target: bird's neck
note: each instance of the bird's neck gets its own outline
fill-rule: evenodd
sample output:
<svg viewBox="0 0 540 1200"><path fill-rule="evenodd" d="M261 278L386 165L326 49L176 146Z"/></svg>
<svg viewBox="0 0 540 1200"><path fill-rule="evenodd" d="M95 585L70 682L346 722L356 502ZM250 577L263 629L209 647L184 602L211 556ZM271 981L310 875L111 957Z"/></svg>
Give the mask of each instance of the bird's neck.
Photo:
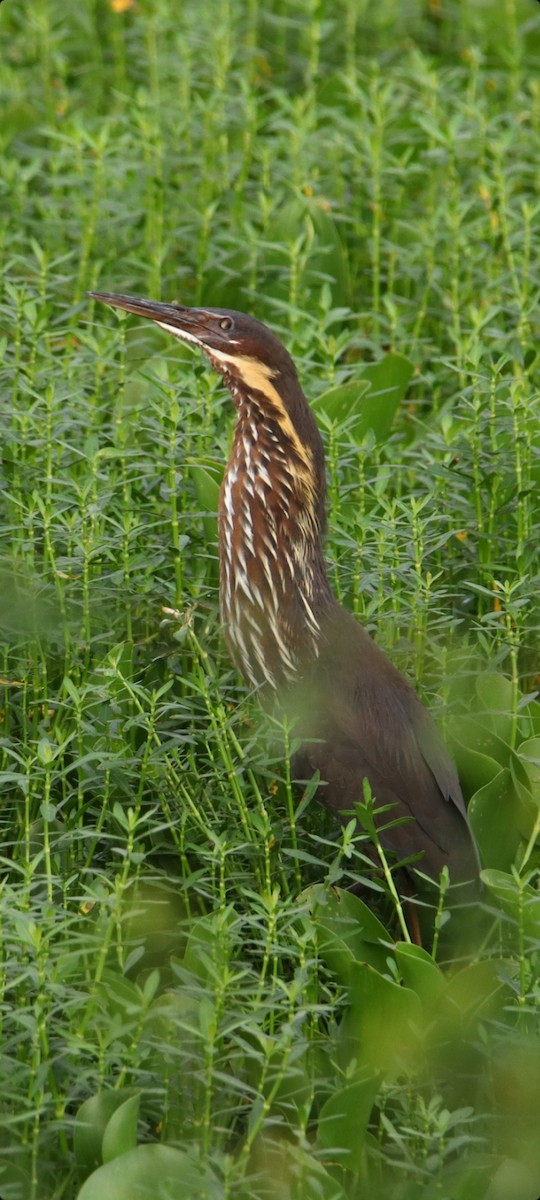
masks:
<svg viewBox="0 0 540 1200"><path fill-rule="evenodd" d="M220 506L220 561L222 618L232 655L242 674L253 684L268 683L276 688L299 677L318 653L321 619L332 599L326 576L322 547L324 512L324 458L318 430L304 400L319 442L314 447L303 439L293 425L262 398L241 395L234 397L238 415L232 451L221 489Z"/></svg>

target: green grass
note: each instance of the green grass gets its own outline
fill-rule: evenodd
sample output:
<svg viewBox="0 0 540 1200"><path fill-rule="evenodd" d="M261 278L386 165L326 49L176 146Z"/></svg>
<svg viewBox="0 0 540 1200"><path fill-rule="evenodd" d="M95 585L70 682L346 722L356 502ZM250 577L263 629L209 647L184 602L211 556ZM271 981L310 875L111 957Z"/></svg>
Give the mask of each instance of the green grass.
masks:
<svg viewBox="0 0 540 1200"><path fill-rule="evenodd" d="M2 250L0 665L2 872L0 887L0 1194L4 1200L170 1196L268 1200L378 1200L536 1200L538 1173L538 945L540 522L539 270L540 9L530 0L441 0L336 0L336 4L208 0L194 6L142 0L119 13L103 0L7 2L0 7ZM218 380L189 352L158 331L93 306L84 295L91 288L242 308L268 321L286 339L317 412L328 455L330 508L327 554L334 590L415 682L452 739L484 859L488 916L465 961L452 968L399 942L398 917L374 883L377 918L336 887L365 874L361 840L291 791L288 762L293 732L261 712L232 669L218 633L215 493L231 437L232 411ZM363 370L390 353L408 356L415 373L388 437L359 433L352 414L332 415L327 389L360 383Z"/></svg>

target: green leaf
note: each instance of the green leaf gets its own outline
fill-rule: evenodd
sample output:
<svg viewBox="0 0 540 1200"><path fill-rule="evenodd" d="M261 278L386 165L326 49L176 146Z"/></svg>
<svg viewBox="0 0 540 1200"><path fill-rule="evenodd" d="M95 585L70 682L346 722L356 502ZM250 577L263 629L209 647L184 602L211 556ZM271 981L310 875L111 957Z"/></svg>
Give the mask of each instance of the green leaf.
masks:
<svg viewBox="0 0 540 1200"><path fill-rule="evenodd" d="M217 1200L221 1193L216 1180L208 1170L204 1170L183 1151L164 1145L145 1145L139 1146L103 1165L88 1178L79 1191L77 1200L135 1200L194 1200Z"/></svg>
<svg viewBox="0 0 540 1200"><path fill-rule="evenodd" d="M421 947L407 943L398 943L395 947L396 960L405 986L413 990L420 998L425 1008L431 1008L441 995L446 986L446 979L442 972L431 956Z"/></svg>
<svg viewBox="0 0 540 1200"><path fill-rule="evenodd" d="M357 425L362 421L361 402L370 389L369 381L360 378L332 388L320 394L310 403L315 412L323 412L332 422L341 423L349 422L356 434Z"/></svg>
<svg viewBox="0 0 540 1200"><path fill-rule="evenodd" d="M217 529L217 517L221 480L223 476L223 470L221 466L214 465L207 467L198 465L190 467L189 471L195 490L198 502L203 513L203 523L206 541L217 545L218 536Z"/></svg>
<svg viewBox="0 0 540 1200"><path fill-rule="evenodd" d="M414 369L412 363L402 355L388 355L379 362L365 366L354 380L324 392L311 404L315 411L323 412L330 420L345 423L356 441L361 441L371 429L378 443L384 441L389 435L396 412L410 382Z"/></svg>
<svg viewBox="0 0 540 1200"><path fill-rule="evenodd" d="M318 1126L318 1138L321 1148L331 1153L344 1168L356 1172L361 1168L363 1161L366 1131L372 1109L380 1084L380 1074L369 1074L366 1079L358 1081L337 1091L321 1108Z"/></svg>
<svg viewBox="0 0 540 1200"><path fill-rule="evenodd" d="M402 354L389 354L376 363L365 366L362 370L361 379L369 381L370 389L362 404L362 412L363 434L372 428L378 442L383 441L389 435L395 414L408 389L414 370L414 364Z"/></svg>
<svg viewBox="0 0 540 1200"><path fill-rule="evenodd" d="M469 717L459 717L452 720L450 730L454 755L459 774L465 791L471 795L486 786L498 776L501 769L510 769L515 792L519 798L519 817L524 837L530 825L531 816L528 810L531 806L530 786L529 777L522 761L513 748L485 724Z"/></svg>
<svg viewBox="0 0 540 1200"><path fill-rule="evenodd" d="M445 999L451 1002L458 1010L461 1021L472 1022L492 1014L510 998L511 990L504 977L508 972L507 963L496 959L486 960L468 964L449 979L445 992Z"/></svg>
<svg viewBox="0 0 540 1200"><path fill-rule="evenodd" d="M236 919L234 911L231 906L216 914L210 914L193 922L187 941L182 966L203 982L211 978L216 968L216 961L228 956L230 949L230 933Z"/></svg>
<svg viewBox="0 0 540 1200"><path fill-rule="evenodd" d="M524 933L536 941L540 940L540 894L529 884L522 880L518 881L515 876L496 870L484 870L482 874L482 879L505 913L509 915L519 928L523 928Z"/></svg>
<svg viewBox="0 0 540 1200"><path fill-rule="evenodd" d="M531 791L536 803L540 803L540 737L535 737L522 742L518 750L518 756L523 764L529 780Z"/></svg>
<svg viewBox="0 0 540 1200"><path fill-rule="evenodd" d="M479 675L476 680L475 686L477 694L482 706L482 721L504 742L508 744L511 740L512 733L514 701L512 683L507 677L495 672L487 672Z"/></svg>
<svg viewBox="0 0 540 1200"><path fill-rule="evenodd" d="M528 840L533 832L538 816L538 807L532 799L524 766L515 752L509 750L510 769L499 773L492 781L473 796L469 806L469 815L473 829L477 838L485 866L507 870L512 865L520 839Z"/></svg>
<svg viewBox="0 0 540 1200"><path fill-rule="evenodd" d="M140 1103L140 1093L128 1098L112 1115L105 1129L102 1142L102 1152L103 1162L106 1163L134 1148L137 1140L137 1126Z"/></svg>
<svg viewBox="0 0 540 1200"><path fill-rule="evenodd" d="M74 1131L74 1151L77 1164L82 1173L86 1175L95 1169L102 1161L102 1144L106 1127L113 1114L122 1106L127 1099L139 1095L138 1090L134 1088L123 1088L98 1093L85 1101L78 1110Z"/></svg>
<svg viewBox="0 0 540 1200"><path fill-rule="evenodd" d="M508 742L504 742L494 731L480 721L467 716L452 718L450 725L451 735L457 739L461 746L465 747L468 751L482 756L497 764L499 768L509 766L509 760L511 752Z"/></svg>
<svg viewBox="0 0 540 1200"><path fill-rule="evenodd" d="M520 835L516 820L516 808L517 800L509 769L503 769L489 782L482 787L473 795L468 808L468 815L472 830L478 844L482 861L488 866L507 871L513 863L520 843Z"/></svg>
<svg viewBox="0 0 540 1200"><path fill-rule="evenodd" d="M423 1023L422 1007L416 993L391 981L365 963L354 963L351 969L349 992L350 1007L343 1020L339 1033L340 1059L345 1070L354 1058L360 1069L367 1067L374 1071L383 1071L395 1075L411 1068L416 1061L418 1053L419 1033Z"/></svg>
<svg viewBox="0 0 540 1200"><path fill-rule="evenodd" d="M312 913L312 919L317 931L319 952L323 960L343 984L347 985L350 980L351 966L356 962L368 962L376 968L383 969L388 952L388 945L391 939L387 931L361 899L348 891L320 887L317 891L317 901Z"/></svg>

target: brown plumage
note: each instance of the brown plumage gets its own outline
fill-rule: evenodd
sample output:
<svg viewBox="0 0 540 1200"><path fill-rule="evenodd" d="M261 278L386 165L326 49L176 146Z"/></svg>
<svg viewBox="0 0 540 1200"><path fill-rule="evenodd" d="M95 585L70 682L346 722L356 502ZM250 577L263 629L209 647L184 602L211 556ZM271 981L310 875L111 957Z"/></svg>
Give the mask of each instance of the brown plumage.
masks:
<svg viewBox="0 0 540 1200"><path fill-rule="evenodd" d="M476 879L479 865L455 768L432 719L414 691L357 621L335 601L327 581L322 544L325 525L325 467L321 437L288 352L266 326L245 314L221 309L192 309L113 294L90 293L104 302L150 319L184 341L202 349L229 389L238 414L233 445L220 493L219 522L221 612L227 641L235 664L248 682L274 692L298 710L301 747L293 762L294 778L304 782L321 772L317 797L342 820L348 821L356 802L363 799L363 780L367 777L378 805L393 805L383 819L409 818L382 835L386 845L400 860L420 853L419 868L437 881L445 864L454 883Z"/></svg>

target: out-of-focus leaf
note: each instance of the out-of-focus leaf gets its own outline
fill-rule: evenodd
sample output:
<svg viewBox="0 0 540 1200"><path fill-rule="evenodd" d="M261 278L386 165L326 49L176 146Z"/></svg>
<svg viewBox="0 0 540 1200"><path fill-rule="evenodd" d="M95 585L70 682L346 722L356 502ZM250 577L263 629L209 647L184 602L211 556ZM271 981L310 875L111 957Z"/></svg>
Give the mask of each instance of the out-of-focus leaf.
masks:
<svg viewBox="0 0 540 1200"><path fill-rule="evenodd" d="M361 899L348 891L320 887L314 890L317 898L313 908L312 919L317 930L319 951L322 958L343 984L349 984L351 967L354 962L367 962L379 969L384 969L390 936L382 924Z"/></svg>
<svg viewBox="0 0 540 1200"><path fill-rule="evenodd" d="M257 1195L264 1195L264 1200L331 1200L346 1200L345 1192L337 1181L325 1168L319 1160L304 1147L292 1144L284 1139L271 1140L261 1137L255 1142L250 1159L250 1175L263 1181L263 1188ZM245 1188L240 1188L237 1194L237 1200L253 1200L254 1192L251 1180Z"/></svg>
<svg viewBox="0 0 540 1200"><path fill-rule="evenodd" d="M535 737L521 743L518 750L518 756L523 764L528 776L531 788L531 792L536 803L540 803L540 737Z"/></svg>
<svg viewBox="0 0 540 1200"><path fill-rule="evenodd" d="M371 1073L365 1078L338 1090L322 1107L319 1118L318 1137L321 1147L332 1155L344 1168L356 1172L362 1166L366 1131L369 1119L380 1084L380 1075Z"/></svg>
<svg viewBox="0 0 540 1200"><path fill-rule="evenodd" d="M540 940L540 895L530 884L517 881L514 876L497 870L484 870L482 874L482 879L503 910L513 919L517 926L522 926L526 935L536 940Z"/></svg>
<svg viewBox="0 0 540 1200"><path fill-rule="evenodd" d="M462 1021L469 1021L490 1015L510 997L510 988L503 976L507 970L507 964L495 959L489 960L485 960L468 964L449 979L445 992L445 999L452 1002L458 1010Z"/></svg>
<svg viewBox="0 0 540 1200"><path fill-rule="evenodd" d="M122 1088L101 1092L88 1098L81 1106L78 1111L74 1131L74 1151L77 1164L83 1174L88 1174L101 1164L103 1136L108 1123L112 1116L127 1100L138 1095L138 1088Z"/></svg>
<svg viewBox="0 0 540 1200"><path fill-rule="evenodd" d="M2 143L5 149L13 139L37 126L42 122L42 117L38 110L26 100L21 99L3 106L2 121Z"/></svg>
<svg viewBox="0 0 540 1200"><path fill-rule="evenodd" d="M480 849L483 864L488 868L507 870L512 866L521 837L527 841L532 834L538 815L538 809L533 800L528 789L523 786L524 767L520 762L516 772L517 755L512 752L511 769L502 771L488 784L475 793L469 804L469 818Z"/></svg>
<svg viewBox="0 0 540 1200"><path fill-rule="evenodd" d="M206 541L216 545L218 538L217 525L217 516L220 486L223 473L222 468L216 466L208 467L197 465L190 467L190 476L193 482L198 502L204 514L203 521Z"/></svg>
<svg viewBox="0 0 540 1200"><path fill-rule="evenodd" d="M216 1179L196 1163L184 1152L169 1146L144 1144L137 1147L98 1168L86 1181L78 1194L77 1200L132 1200L136 1197L141 1200L215 1200L222 1194Z"/></svg>
<svg viewBox="0 0 540 1200"><path fill-rule="evenodd" d="M513 785L510 769L503 769L493 779L474 794L469 804L468 813L470 823L479 848L483 863L489 868L508 870L513 864L520 841L520 834L516 819L517 799Z"/></svg>
<svg viewBox="0 0 540 1200"><path fill-rule="evenodd" d="M535 1175L527 1165L514 1159L507 1157L502 1159L494 1172L492 1171L488 1188L482 1200L525 1200L538 1200L538 1175Z"/></svg>
<svg viewBox="0 0 540 1200"><path fill-rule="evenodd" d="M487 672L479 675L476 680L476 691L482 706L482 721L504 742L508 744L511 739L514 701L512 683L507 677L495 672Z"/></svg>
<svg viewBox="0 0 540 1200"><path fill-rule="evenodd" d="M62 629L63 620L53 588L41 581L36 574L16 568L9 563L0 564L0 630L11 634L34 635L52 637Z"/></svg>
<svg viewBox="0 0 540 1200"><path fill-rule="evenodd" d="M416 992L425 1007L430 1008L446 988L446 978L431 956L421 947L407 943L398 943L395 947L396 958L401 975L406 986Z"/></svg>
<svg viewBox="0 0 540 1200"><path fill-rule="evenodd" d="M108 1122L103 1135L102 1148L103 1163L107 1163L131 1150L136 1146L137 1138L137 1125L140 1103L140 1093L130 1097L113 1113Z"/></svg>
<svg viewBox="0 0 540 1200"><path fill-rule="evenodd" d="M413 991L392 982L365 963L356 963L351 966L349 992L350 1006L343 1019L339 1033L339 1053L344 1068L355 1058L359 1068L398 1074L413 1067L417 1059L423 1016L419 998Z"/></svg>

